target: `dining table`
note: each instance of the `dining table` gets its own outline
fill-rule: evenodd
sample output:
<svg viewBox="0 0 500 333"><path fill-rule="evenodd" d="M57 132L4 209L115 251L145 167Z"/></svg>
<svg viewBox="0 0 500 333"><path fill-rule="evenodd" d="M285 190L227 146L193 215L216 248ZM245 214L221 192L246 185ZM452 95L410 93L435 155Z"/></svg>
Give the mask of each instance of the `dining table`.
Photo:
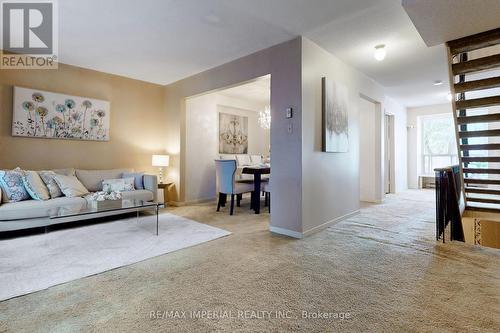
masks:
<svg viewBox="0 0 500 333"><path fill-rule="evenodd" d="M256 165L254 166L245 166L242 170L241 174L246 174L253 175L254 181L254 190L252 193L251 201L251 205L255 212L255 214L260 214L260 195L261 191L262 175L270 174L271 171L270 166L264 165Z"/></svg>

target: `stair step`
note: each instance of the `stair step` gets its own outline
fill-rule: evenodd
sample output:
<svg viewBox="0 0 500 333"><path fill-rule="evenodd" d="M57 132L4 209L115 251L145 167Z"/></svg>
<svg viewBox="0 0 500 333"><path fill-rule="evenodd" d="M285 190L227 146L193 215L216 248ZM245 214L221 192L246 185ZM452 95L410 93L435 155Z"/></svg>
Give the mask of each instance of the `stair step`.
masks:
<svg viewBox="0 0 500 333"><path fill-rule="evenodd" d="M500 66L500 53L495 55L489 56L463 62L452 64L452 69L453 75L467 74L495 68Z"/></svg>
<svg viewBox="0 0 500 333"><path fill-rule="evenodd" d="M491 130L471 131L459 131L459 137L462 138L481 137L493 137L500 136L500 129L496 129L498 130Z"/></svg>
<svg viewBox="0 0 500 333"><path fill-rule="evenodd" d="M490 157L489 156L487 157L479 156L481 157L462 157L462 162L500 162L500 156Z"/></svg>
<svg viewBox="0 0 500 333"><path fill-rule="evenodd" d="M485 184L496 185L500 185L500 179L478 179L468 178L464 178L464 182L467 184Z"/></svg>
<svg viewBox="0 0 500 333"><path fill-rule="evenodd" d="M468 204L466 207L466 210L478 211L483 212L500 213L500 207L498 208L480 207L476 206L472 206Z"/></svg>
<svg viewBox="0 0 500 333"><path fill-rule="evenodd" d="M456 54L467 52L495 45L500 43L500 28L496 28L498 29L491 30L477 34L465 37L450 41L447 43L450 49L451 54L455 55Z"/></svg>
<svg viewBox="0 0 500 333"><path fill-rule="evenodd" d="M472 197L468 197L465 199L469 202L476 202L485 203L500 204L500 199L482 198Z"/></svg>
<svg viewBox="0 0 500 333"><path fill-rule="evenodd" d="M457 111L458 110L469 109L483 107L487 107L491 106L500 105L500 96L490 96L492 97L488 97L473 99L457 101L455 103Z"/></svg>
<svg viewBox="0 0 500 333"><path fill-rule="evenodd" d="M471 81L460 83L455 84L454 87L455 93L460 93L469 91L473 91L486 89L490 89L500 87L500 77L491 77L493 78L488 78L484 79Z"/></svg>
<svg viewBox="0 0 500 333"><path fill-rule="evenodd" d="M466 173L483 174L500 174L500 169L479 168L463 168L463 173L468 174Z"/></svg>
<svg viewBox="0 0 500 333"><path fill-rule="evenodd" d="M496 150L500 149L500 144L463 144L459 146L462 151L483 150Z"/></svg>
<svg viewBox="0 0 500 333"><path fill-rule="evenodd" d="M482 123L500 121L500 113L496 114L490 114L475 116L469 116L457 117L457 122L459 125L464 124L478 123Z"/></svg>
<svg viewBox="0 0 500 333"><path fill-rule="evenodd" d="M465 187L465 192L468 193L486 194L499 195L500 195L500 189L479 188L476 187Z"/></svg>

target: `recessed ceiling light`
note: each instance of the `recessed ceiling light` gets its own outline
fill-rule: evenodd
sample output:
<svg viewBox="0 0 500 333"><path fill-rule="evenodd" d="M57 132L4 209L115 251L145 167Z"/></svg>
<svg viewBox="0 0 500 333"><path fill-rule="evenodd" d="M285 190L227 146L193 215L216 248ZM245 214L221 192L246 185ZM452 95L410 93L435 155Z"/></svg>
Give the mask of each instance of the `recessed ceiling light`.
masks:
<svg viewBox="0 0 500 333"><path fill-rule="evenodd" d="M385 44L382 44L375 46L374 57L377 61L381 61L385 59L386 53Z"/></svg>
<svg viewBox="0 0 500 333"><path fill-rule="evenodd" d="M436 86L439 86L443 84L444 83L440 80L436 80L432 83Z"/></svg>

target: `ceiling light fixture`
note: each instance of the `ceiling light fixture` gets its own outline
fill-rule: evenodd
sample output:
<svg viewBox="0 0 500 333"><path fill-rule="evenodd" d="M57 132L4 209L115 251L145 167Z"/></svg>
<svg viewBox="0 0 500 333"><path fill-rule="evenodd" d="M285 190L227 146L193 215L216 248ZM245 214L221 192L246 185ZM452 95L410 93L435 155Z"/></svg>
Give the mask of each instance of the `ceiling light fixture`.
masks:
<svg viewBox="0 0 500 333"><path fill-rule="evenodd" d="M432 83L436 86L439 86L443 84L443 81L439 80L436 80Z"/></svg>
<svg viewBox="0 0 500 333"><path fill-rule="evenodd" d="M385 44L382 44L375 46L374 57L377 61L381 61L385 59L386 53Z"/></svg>
<svg viewBox="0 0 500 333"><path fill-rule="evenodd" d="M264 129L270 129L271 123L271 113L270 106L265 106L265 108L264 110L259 112L259 116L258 119L260 127Z"/></svg>

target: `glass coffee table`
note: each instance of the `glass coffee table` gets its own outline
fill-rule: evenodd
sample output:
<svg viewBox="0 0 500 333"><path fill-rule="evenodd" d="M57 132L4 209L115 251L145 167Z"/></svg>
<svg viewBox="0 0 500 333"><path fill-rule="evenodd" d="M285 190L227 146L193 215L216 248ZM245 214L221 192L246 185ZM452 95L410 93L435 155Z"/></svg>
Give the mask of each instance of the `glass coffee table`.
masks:
<svg viewBox="0 0 500 333"><path fill-rule="evenodd" d="M164 203L138 200L132 200L125 199L114 202L87 202L87 204L62 206L49 209L48 213L50 222L51 225L63 223L110 216L128 213L136 213L138 218L140 211L154 210L156 214L156 235L158 235L159 223L159 209L165 207Z"/></svg>

